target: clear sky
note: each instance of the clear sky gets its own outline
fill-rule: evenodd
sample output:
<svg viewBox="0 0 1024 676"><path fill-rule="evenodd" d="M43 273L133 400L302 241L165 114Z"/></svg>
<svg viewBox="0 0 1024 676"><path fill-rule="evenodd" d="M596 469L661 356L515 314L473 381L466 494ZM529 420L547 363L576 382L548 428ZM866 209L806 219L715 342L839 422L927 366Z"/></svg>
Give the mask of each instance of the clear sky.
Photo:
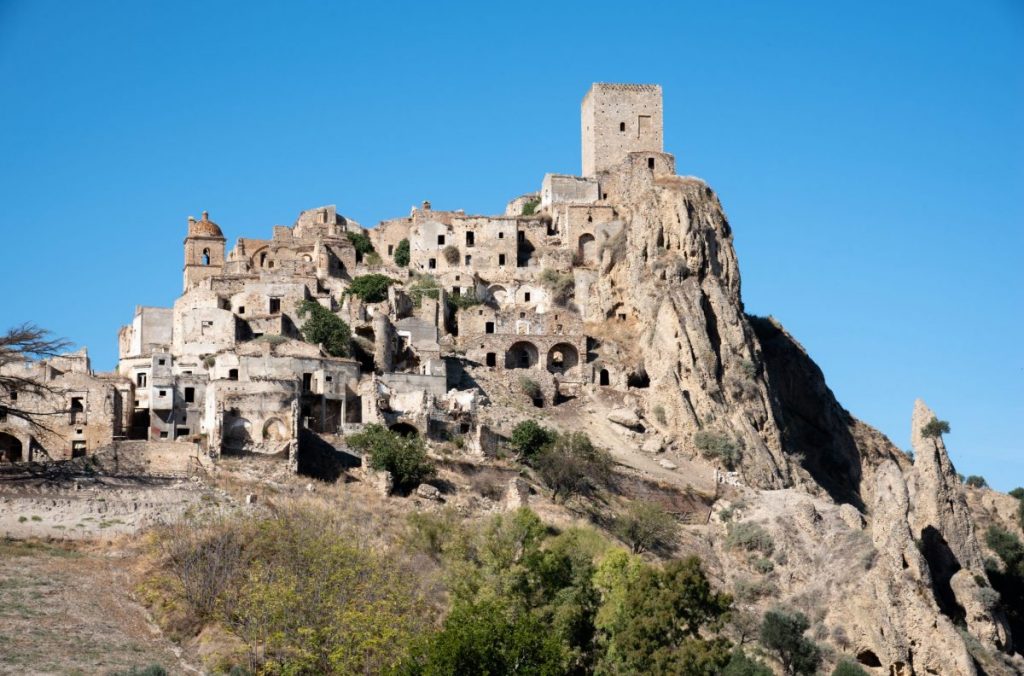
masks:
<svg viewBox="0 0 1024 676"><path fill-rule="evenodd" d="M907 448L913 399L921 396L953 427L946 439L960 472L983 475L1000 490L1024 484L1024 247L1024 3L1019 0L888 2L408 2L67 2L0 0L0 328L28 319L89 347L96 369L111 369L116 359L116 333L138 304L168 306L181 291L182 247L187 217L208 209L228 237L267 236L273 224L291 224L302 209L329 204L365 225L401 215L426 198L438 207L497 214L509 198L538 188L544 172L579 173L579 102L593 81L659 83L664 87L666 150L676 154L678 173L701 176L718 191L734 229L748 312L777 316L807 349L846 408Z"/></svg>

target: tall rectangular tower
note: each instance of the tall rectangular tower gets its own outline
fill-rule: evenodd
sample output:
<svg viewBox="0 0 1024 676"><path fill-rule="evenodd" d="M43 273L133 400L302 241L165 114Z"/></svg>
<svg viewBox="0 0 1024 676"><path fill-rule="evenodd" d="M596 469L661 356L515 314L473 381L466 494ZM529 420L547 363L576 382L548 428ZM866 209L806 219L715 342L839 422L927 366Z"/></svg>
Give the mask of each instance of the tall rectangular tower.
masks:
<svg viewBox="0 0 1024 676"><path fill-rule="evenodd" d="M581 108L583 176L592 176L607 170L624 159L629 152L663 152L662 91L660 85L620 84L595 83L584 97Z"/></svg>

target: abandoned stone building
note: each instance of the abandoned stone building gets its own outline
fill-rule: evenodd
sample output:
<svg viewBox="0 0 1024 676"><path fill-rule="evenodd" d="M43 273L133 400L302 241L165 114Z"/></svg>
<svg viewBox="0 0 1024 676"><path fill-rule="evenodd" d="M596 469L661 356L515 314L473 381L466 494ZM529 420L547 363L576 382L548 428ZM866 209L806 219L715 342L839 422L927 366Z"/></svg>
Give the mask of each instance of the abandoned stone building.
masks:
<svg viewBox="0 0 1024 676"><path fill-rule="evenodd" d="M330 205L301 212L292 226L274 225L268 239L240 237L228 252L224 233L207 213L188 219L184 247L183 292L171 307L137 307L131 322L120 330L117 375L95 376L64 368L62 376L81 391L88 422L57 446L70 453L113 437L199 443L212 456L235 450L295 454L305 433L330 438L375 421L410 432L443 435L455 430L478 441L489 434L475 422L475 411L488 397L473 370L532 379L535 405L557 404L588 387L616 386L623 378L589 351L588 324L626 319L629 302L620 303L610 312L591 300L593 285L600 283L602 266L626 234L616 202L617 187L634 176L673 176L675 159L662 151L662 106L659 86L594 84L582 102L582 176L547 174L537 191L511 199L502 215L486 216L436 209L426 201L408 215L365 229ZM302 340L300 305L311 300L342 318L352 329L352 357L340 358ZM394 280L384 301L366 303L349 291L353 279L379 273ZM355 245L360 238L373 244L373 254ZM24 449L35 443L23 434L17 440Z"/></svg>

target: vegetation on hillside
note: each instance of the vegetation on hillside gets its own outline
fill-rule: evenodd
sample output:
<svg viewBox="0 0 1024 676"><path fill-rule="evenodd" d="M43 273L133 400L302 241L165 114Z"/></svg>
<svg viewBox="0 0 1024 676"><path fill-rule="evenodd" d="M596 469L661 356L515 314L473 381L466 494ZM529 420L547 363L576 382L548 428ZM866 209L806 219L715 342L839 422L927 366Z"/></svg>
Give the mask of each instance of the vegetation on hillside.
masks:
<svg viewBox="0 0 1024 676"><path fill-rule="evenodd" d="M347 323L332 312L314 300L307 299L298 306L297 311L298 316L306 319L301 330L304 341L315 344L322 344L325 351L329 354L336 357L344 357L349 356L351 347L351 332Z"/></svg>

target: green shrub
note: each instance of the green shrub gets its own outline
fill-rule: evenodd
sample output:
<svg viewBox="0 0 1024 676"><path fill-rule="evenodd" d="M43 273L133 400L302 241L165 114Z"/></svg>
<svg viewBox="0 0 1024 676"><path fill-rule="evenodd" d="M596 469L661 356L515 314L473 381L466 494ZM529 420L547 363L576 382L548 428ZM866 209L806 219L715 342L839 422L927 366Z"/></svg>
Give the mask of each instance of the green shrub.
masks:
<svg viewBox="0 0 1024 676"><path fill-rule="evenodd" d="M667 419L666 412L663 406L659 404L653 407L652 411L656 421L663 426L667 424Z"/></svg>
<svg viewBox="0 0 1024 676"><path fill-rule="evenodd" d="M521 211L521 215L526 216L533 215L540 203L540 199L534 198L526 202L523 206Z"/></svg>
<svg viewBox="0 0 1024 676"><path fill-rule="evenodd" d="M410 252L410 244L408 239L402 239L395 248L393 257L396 265L403 268L409 265L411 257Z"/></svg>
<svg viewBox="0 0 1024 676"><path fill-rule="evenodd" d="M634 501L627 507L626 511L615 518L611 528L612 533L630 547L632 553L637 554L648 551L668 548L675 543L677 526L674 518L658 504L644 501Z"/></svg>
<svg viewBox="0 0 1024 676"><path fill-rule="evenodd" d="M732 653L730 660L721 673L721 676L774 676L774 672L764 664L748 656L741 650L738 649Z"/></svg>
<svg viewBox="0 0 1024 676"><path fill-rule="evenodd" d="M1009 491L1009 495L1019 500L1024 500L1024 487L1018 487Z"/></svg>
<svg viewBox="0 0 1024 676"><path fill-rule="evenodd" d="M821 661L821 651L813 642L803 636L810 625L806 617L800 612L791 614L780 610L766 612L761 626L760 641L768 649L774 652L782 664L785 673L793 676L815 674Z"/></svg>
<svg viewBox="0 0 1024 676"><path fill-rule="evenodd" d="M929 438L938 438L945 434L950 432L950 425L948 421L940 420L934 417L921 429L922 436Z"/></svg>
<svg viewBox="0 0 1024 676"><path fill-rule="evenodd" d="M520 457L526 459L534 457L545 447L554 441L556 435L553 431L540 425L533 419L518 423L513 430L509 442L509 447Z"/></svg>
<svg viewBox="0 0 1024 676"><path fill-rule="evenodd" d="M758 551L767 556L771 555L774 545L771 535L759 524L752 522L729 523L726 541L726 547L748 551Z"/></svg>
<svg viewBox="0 0 1024 676"><path fill-rule="evenodd" d="M754 570L762 574L770 574L774 569L774 564L770 559L761 557L754 560L751 564Z"/></svg>
<svg viewBox="0 0 1024 676"><path fill-rule="evenodd" d="M408 437L402 436L378 424L370 424L357 434L347 437L348 444L353 448L370 456L369 465L372 469L391 472L396 488L410 489L434 475L435 469L426 452L425 444L420 437Z"/></svg>
<svg viewBox="0 0 1024 676"><path fill-rule="evenodd" d="M693 437L693 443L705 458L716 459L720 460L726 468L731 469L737 464L740 456L738 446L725 435L710 431L702 430L695 433Z"/></svg>
<svg viewBox="0 0 1024 676"><path fill-rule="evenodd" d="M543 395L540 385L536 381L525 376L521 376L519 379L519 384L522 391L533 400L541 399Z"/></svg>
<svg viewBox="0 0 1024 676"><path fill-rule="evenodd" d="M555 270L546 267L541 273L538 279L548 290L550 294L552 302L556 305L564 307L573 299L575 290L575 278L573 273L560 273Z"/></svg>
<svg viewBox="0 0 1024 676"><path fill-rule="evenodd" d="M420 307L425 296L436 300L440 298L441 287L435 278L431 274L419 275L408 287L407 291L415 306Z"/></svg>
<svg viewBox="0 0 1024 676"><path fill-rule="evenodd" d="M987 544L1003 562L1009 571L1015 571L1020 570L1020 574L1024 575L1024 545L1015 534L997 525L993 525L988 528L985 538Z"/></svg>
<svg viewBox="0 0 1024 676"><path fill-rule="evenodd" d="M351 332L347 323L329 310L313 300L307 299L298 306L297 313L300 318L308 316L303 325L301 332L304 340L310 343L323 345L325 351L329 354L336 357L344 357L350 355Z"/></svg>
<svg viewBox="0 0 1024 676"><path fill-rule="evenodd" d="M367 254L364 260L367 266L374 267L379 267L382 263L382 259L376 252L372 252Z"/></svg>
<svg viewBox="0 0 1024 676"><path fill-rule="evenodd" d="M831 676L869 676L868 672L867 672L856 663L847 659L845 659L840 661L832 672Z"/></svg>
<svg viewBox="0 0 1024 676"><path fill-rule="evenodd" d="M742 371L747 378L752 379L756 377L758 371L757 367L753 362L748 360L743 360L740 365Z"/></svg>
<svg viewBox="0 0 1024 676"><path fill-rule="evenodd" d="M347 238L352 244L359 258L375 251L369 236L364 232L360 231L351 231L346 233Z"/></svg>
<svg viewBox="0 0 1024 676"><path fill-rule="evenodd" d="M975 488L984 488L988 487L987 481L983 477L976 475L970 475L963 481L967 486Z"/></svg>
<svg viewBox="0 0 1024 676"><path fill-rule="evenodd" d="M370 274L355 277L352 281L348 291L368 303L381 302L387 298L388 288L397 281L383 274Z"/></svg>
<svg viewBox="0 0 1024 676"><path fill-rule="evenodd" d="M566 498L575 494L588 494L609 480L613 463L611 456L605 451L595 447L585 433L579 432L558 435L553 442L542 449L533 462L541 479L552 491L552 500L557 501L559 497Z"/></svg>
<svg viewBox="0 0 1024 676"><path fill-rule="evenodd" d="M482 301L478 298L474 289L470 289L469 291L458 296L452 295L447 295L447 301L449 305L456 309L464 309L476 306L482 304Z"/></svg>

